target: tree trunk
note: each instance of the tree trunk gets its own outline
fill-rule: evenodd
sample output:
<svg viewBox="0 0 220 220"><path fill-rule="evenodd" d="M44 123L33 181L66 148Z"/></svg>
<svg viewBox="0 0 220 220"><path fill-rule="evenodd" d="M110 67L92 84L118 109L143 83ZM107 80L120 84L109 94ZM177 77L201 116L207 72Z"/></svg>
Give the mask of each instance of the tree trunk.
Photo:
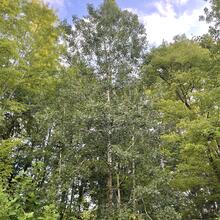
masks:
<svg viewBox="0 0 220 220"><path fill-rule="evenodd" d="M111 137L111 128L109 124L108 136L108 140L107 153L107 162L109 167L108 176L107 186L108 188L108 207L111 208L112 206L113 195L112 180L112 154ZM109 106L109 107L110 108L110 90L107 90L107 102ZM110 120L110 112L109 113L109 122ZM109 111L111 110L109 109Z"/></svg>
<svg viewBox="0 0 220 220"><path fill-rule="evenodd" d="M136 196L135 191L136 185L136 181L135 177L136 179L135 174L135 159L132 159L132 176L133 180L132 181L133 189L132 202L133 210L134 214L136 211Z"/></svg>
<svg viewBox="0 0 220 220"><path fill-rule="evenodd" d="M72 214L72 207L74 196L74 185L75 187L74 179L71 186L71 195L69 207L70 211L70 214Z"/></svg>
<svg viewBox="0 0 220 220"><path fill-rule="evenodd" d="M121 196L120 185L120 173L119 175L120 169L120 165L121 164L117 163L117 172L116 176L117 184L117 207L120 213L121 200Z"/></svg>

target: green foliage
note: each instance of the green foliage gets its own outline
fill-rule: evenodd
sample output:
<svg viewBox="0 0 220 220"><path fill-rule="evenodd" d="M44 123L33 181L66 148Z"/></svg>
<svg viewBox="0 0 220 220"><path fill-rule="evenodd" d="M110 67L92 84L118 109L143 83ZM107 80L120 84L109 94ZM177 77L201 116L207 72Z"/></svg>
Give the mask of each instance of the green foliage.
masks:
<svg viewBox="0 0 220 220"><path fill-rule="evenodd" d="M206 20L213 23L209 34L190 40L184 35L174 37L174 43L164 43L147 54L145 29L135 14L119 8L115 0L104 0L98 9L89 4L87 17L73 19L74 28L64 23L61 25L54 12L40 0L1 0L0 5L0 219L5 220L37 219L42 220L96 219L147 220L210 219L218 219L220 202L220 119L219 28L219 1L210 0L211 6L210 10L206 9Z"/></svg>
<svg viewBox="0 0 220 220"><path fill-rule="evenodd" d="M10 177L11 173L12 175L13 168L13 164L15 159L11 156L13 152L14 149L21 144L21 141L18 139L9 139L5 140L2 140L0 143L0 149L1 147L0 156L1 160L0 161L0 181L1 183L5 183L6 178Z"/></svg>
<svg viewBox="0 0 220 220"><path fill-rule="evenodd" d="M134 74L139 74L137 70L143 57L146 44L146 36L144 26L138 21L138 17L130 12L121 10L116 4L115 1L106 1L96 10L92 5L88 5L88 16L84 19L74 18L73 22L76 27L74 31L70 31L70 44L73 45L70 56L80 60L84 62L93 69L95 74L103 81L105 80L109 87L113 80L116 87L120 87L129 83L132 79ZM81 36L80 42L76 40L79 35Z"/></svg>
<svg viewBox="0 0 220 220"><path fill-rule="evenodd" d="M13 219L21 220L25 219L33 219L33 212L27 213L23 210L17 198L12 199L8 199L10 198L8 194L5 192L4 191L2 187L0 187L0 219L8 220Z"/></svg>
<svg viewBox="0 0 220 220"><path fill-rule="evenodd" d="M44 212L43 210L43 216L36 219L41 220L54 220L58 218L59 216L59 214L58 214L55 206L53 205L47 205L49 206L44 206L43 208Z"/></svg>
<svg viewBox="0 0 220 220"><path fill-rule="evenodd" d="M218 157L219 147L219 121L218 123L219 112L218 108L219 104L219 98L217 94L219 87L215 82L215 78L219 77L215 65L211 59L211 54L209 50L200 46L197 42L181 39L172 44L164 45L153 51L144 70L148 71L149 77L154 74L154 80L151 85L152 91L152 97L154 100L156 108L161 112L161 121L165 124L167 129L162 137L164 144L163 151L167 159L169 169L174 172L174 179L171 184L180 191L187 192L186 196L194 202L200 213L195 214L196 217L209 215L204 212L203 208L218 201L219 161ZM215 197L208 195L208 191L214 193ZM210 212L210 216L214 214Z"/></svg>

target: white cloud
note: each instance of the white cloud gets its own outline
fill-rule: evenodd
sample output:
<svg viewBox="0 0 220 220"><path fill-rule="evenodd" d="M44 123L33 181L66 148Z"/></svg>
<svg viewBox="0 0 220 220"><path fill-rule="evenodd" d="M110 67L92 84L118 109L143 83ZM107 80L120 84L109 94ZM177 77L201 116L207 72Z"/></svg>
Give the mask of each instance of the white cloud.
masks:
<svg viewBox="0 0 220 220"><path fill-rule="evenodd" d="M132 9L127 9L139 15L141 22L143 22L146 28L148 36L148 40L150 44L154 44L159 45L164 40L171 42L174 36L185 33L189 37L196 36L204 34L208 31L208 25L204 22L199 22L199 16L204 14L203 10L206 4L201 1L202 3L199 8L193 9L195 10L186 11L178 15L173 7L186 4L188 0L162 0L153 3L153 5L156 10L152 14L142 12Z"/></svg>
<svg viewBox="0 0 220 220"><path fill-rule="evenodd" d="M160 15L166 17L168 15L174 17L176 16L176 13L174 9L173 8L173 4L168 0L167 1L163 2L165 1L156 2L153 4L156 9Z"/></svg>
<svg viewBox="0 0 220 220"><path fill-rule="evenodd" d="M190 1L188 0L178 0L179 4L183 5L187 3L188 2Z"/></svg>

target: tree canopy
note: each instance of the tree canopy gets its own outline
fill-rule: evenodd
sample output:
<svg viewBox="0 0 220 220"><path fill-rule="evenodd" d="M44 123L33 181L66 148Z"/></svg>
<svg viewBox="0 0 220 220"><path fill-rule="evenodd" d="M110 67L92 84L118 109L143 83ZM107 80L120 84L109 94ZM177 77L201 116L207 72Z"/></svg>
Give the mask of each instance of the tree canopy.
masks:
<svg viewBox="0 0 220 220"><path fill-rule="evenodd" d="M146 30L134 13L120 9L115 0L104 0L98 8L90 4L87 7L88 15L84 17L73 17L72 24L60 21L55 12L41 0L0 0L0 219L7 220L35 219L40 220L74 220L78 219L89 220L96 219L107 220L157 220L220 219L220 82L219 51L220 47L219 28L219 1L210 0L210 9L206 9L202 19L210 24L209 33L189 40L185 35L175 37L171 43L166 42L155 48L148 47Z"/></svg>

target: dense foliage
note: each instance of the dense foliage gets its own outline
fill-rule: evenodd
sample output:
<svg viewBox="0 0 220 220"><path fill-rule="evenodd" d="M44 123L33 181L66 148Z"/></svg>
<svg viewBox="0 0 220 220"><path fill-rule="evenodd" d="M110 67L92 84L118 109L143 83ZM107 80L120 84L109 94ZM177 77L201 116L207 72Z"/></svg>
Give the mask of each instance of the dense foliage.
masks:
<svg viewBox="0 0 220 220"><path fill-rule="evenodd" d="M173 43L163 43L160 47L149 49L147 45L147 37L144 27L139 21L137 15L119 8L114 0L104 0L98 9L88 4L88 15L82 18L73 17L73 24L59 21L53 10L39 0L0 0L0 219L7 220L39 219L37 220L114 219L126 220L131 219L163 220L220 219L220 74L219 1L210 0L211 8L205 10L205 16L200 18L211 23L209 34L191 40L183 36L175 36Z"/></svg>

